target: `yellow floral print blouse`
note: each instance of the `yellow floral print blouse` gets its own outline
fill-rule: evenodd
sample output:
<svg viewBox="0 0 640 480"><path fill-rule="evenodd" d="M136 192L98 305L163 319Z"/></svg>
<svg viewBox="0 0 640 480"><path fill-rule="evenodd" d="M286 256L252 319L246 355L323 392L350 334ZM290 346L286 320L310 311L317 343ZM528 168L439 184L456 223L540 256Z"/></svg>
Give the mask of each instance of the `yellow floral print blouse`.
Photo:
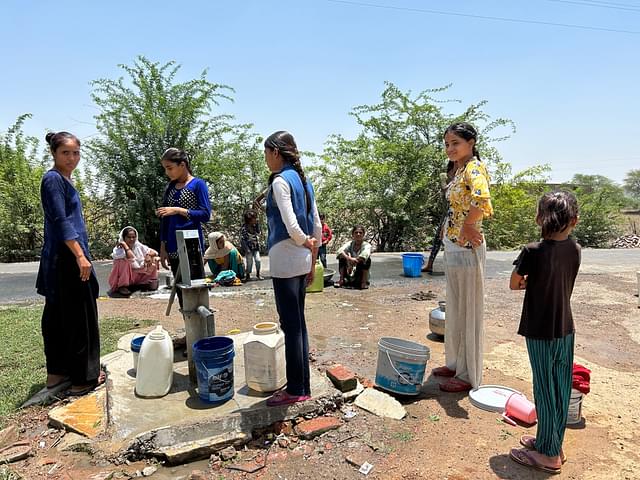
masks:
<svg viewBox="0 0 640 480"><path fill-rule="evenodd" d="M457 243L463 223L472 205L483 211L483 218L488 218L494 213L490 198L489 185L489 177L484 163L475 157L463 167L458 169L447 193L449 204L446 227L446 236L453 243ZM482 232L482 221L478 221L477 228ZM471 244L466 241L465 248L472 248Z"/></svg>

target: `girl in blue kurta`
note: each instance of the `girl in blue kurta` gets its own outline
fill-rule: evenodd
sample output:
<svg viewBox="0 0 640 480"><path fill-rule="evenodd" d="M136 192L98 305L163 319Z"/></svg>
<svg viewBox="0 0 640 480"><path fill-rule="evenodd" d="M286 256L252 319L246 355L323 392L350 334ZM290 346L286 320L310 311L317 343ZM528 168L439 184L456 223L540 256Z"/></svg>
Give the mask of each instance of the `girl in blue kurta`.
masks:
<svg viewBox="0 0 640 480"><path fill-rule="evenodd" d="M91 262L86 229L82 214L82 206L78 192L71 182L71 175L80 161L80 141L73 135L67 132L47 133L46 138L54 158L54 167L43 175L41 186L41 197L44 214L44 242L36 285L38 293L46 297L42 320L42 330L47 372L47 387L52 389L71 382L70 395L84 395L104 381L104 376L100 370L100 346L96 299L99 292L98 283Z"/></svg>
<svg viewBox="0 0 640 480"><path fill-rule="evenodd" d="M210 220L211 208L207 185L203 180L192 175L189 156L185 151L175 148L169 148L164 153L161 159L161 163L170 182L165 191L162 207L158 208L156 212L161 219L160 238L161 242L160 257L162 266L168 269L167 260L169 264L175 277L178 267L178 255L176 237L176 230L197 230L199 234L201 251L204 251L204 241L202 225ZM182 306L181 290L177 290L180 306Z"/></svg>

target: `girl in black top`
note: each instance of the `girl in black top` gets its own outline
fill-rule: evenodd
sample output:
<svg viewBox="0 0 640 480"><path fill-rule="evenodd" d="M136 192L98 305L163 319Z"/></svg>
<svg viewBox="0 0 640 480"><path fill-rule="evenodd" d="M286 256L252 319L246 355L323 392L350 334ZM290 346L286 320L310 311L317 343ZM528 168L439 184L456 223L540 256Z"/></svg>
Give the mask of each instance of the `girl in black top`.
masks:
<svg viewBox="0 0 640 480"><path fill-rule="evenodd" d="M525 336L533 375L533 389L538 420L536 436L524 435L520 441L525 448L511 450L510 457L518 463L550 473L560 473L562 464L566 460L562 448L571 391L574 348L574 325L570 300L581 259L580 245L568 237L578 222L578 205L574 195L567 192L546 193L539 201L536 222L541 227L543 240L526 245L514 263L515 267L510 280L510 288L514 290L526 290L518 333Z"/></svg>

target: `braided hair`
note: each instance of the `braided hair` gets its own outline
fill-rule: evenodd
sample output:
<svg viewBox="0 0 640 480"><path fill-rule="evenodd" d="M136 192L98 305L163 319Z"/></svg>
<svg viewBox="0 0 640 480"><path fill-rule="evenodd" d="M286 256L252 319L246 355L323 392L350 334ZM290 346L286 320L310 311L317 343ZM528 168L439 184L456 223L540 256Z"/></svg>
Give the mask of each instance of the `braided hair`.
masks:
<svg viewBox="0 0 640 480"><path fill-rule="evenodd" d="M306 201L307 213L311 212L311 201L307 187L307 181L301 164L299 151L293 135L286 131L277 131L268 137L264 142L264 147L273 150L277 149L281 156L284 162L290 164L300 177L304 189ZM277 175L276 171L269 176L269 184L270 186Z"/></svg>
<svg viewBox="0 0 640 480"><path fill-rule="evenodd" d="M451 133L467 141L474 140L474 145L472 150L472 154L479 160L481 160L477 146L477 140L478 134L475 128L470 124L466 122L458 122L451 125L443 132L443 138L447 133Z"/></svg>

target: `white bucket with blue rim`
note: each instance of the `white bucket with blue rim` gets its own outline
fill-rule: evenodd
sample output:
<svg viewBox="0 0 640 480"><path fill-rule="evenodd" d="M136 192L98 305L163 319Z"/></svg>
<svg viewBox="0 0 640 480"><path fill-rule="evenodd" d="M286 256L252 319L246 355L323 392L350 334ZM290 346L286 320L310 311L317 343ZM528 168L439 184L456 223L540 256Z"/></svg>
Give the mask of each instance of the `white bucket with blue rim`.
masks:
<svg viewBox="0 0 640 480"><path fill-rule="evenodd" d="M391 392L406 395L419 395L424 377L427 362L430 357L430 351L428 347L411 341L390 337L382 337L378 343L378 356L375 383L379 387Z"/></svg>

